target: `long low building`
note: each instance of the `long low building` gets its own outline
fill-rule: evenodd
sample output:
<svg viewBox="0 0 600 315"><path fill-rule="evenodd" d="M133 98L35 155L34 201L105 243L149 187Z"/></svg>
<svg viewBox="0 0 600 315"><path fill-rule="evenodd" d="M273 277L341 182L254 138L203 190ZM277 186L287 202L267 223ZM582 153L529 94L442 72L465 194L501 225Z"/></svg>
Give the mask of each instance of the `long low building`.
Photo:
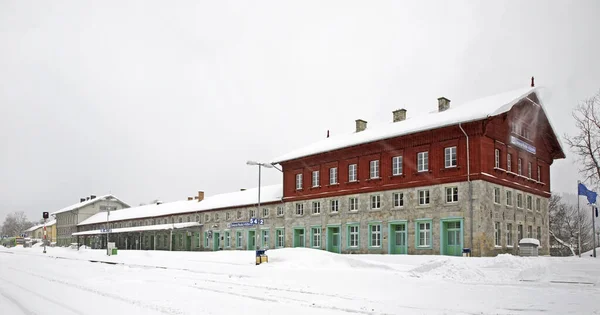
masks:
<svg viewBox="0 0 600 315"><path fill-rule="evenodd" d="M450 100L439 97L436 112L410 118L403 109L392 112L392 123L370 129L364 120L357 120L355 133L327 138L274 159L273 164L281 165L283 176L282 185L261 187L261 207L257 205L258 192L256 188L204 198L204 192L192 200L142 206L115 211L99 213L79 223L76 236L90 246L105 247L106 235L121 248L134 249L187 250L203 250L308 247L343 253L462 255L465 248L476 256L492 256L501 253L517 253L521 238L534 238L540 241L540 254L549 253L548 203L550 195L550 167L554 160L565 158L561 144L546 114L536 88L532 87L505 93L450 107Z"/></svg>

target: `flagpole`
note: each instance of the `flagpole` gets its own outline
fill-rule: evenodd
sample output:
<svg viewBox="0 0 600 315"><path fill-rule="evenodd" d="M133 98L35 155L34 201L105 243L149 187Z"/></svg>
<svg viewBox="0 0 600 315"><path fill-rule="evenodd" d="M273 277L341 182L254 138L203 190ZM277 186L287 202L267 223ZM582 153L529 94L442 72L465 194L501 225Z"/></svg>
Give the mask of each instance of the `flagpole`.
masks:
<svg viewBox="0 0 600 315"><path fill-rule="evenodd" d="M581 259L581 229L580 210L580 205L579 198L580 200L579 191L579 186L580 182L578 179L578 187L577 198L578 204L577 202L578 218L577 216L579 230L578 237L578 250L579 256Z"/></svg>

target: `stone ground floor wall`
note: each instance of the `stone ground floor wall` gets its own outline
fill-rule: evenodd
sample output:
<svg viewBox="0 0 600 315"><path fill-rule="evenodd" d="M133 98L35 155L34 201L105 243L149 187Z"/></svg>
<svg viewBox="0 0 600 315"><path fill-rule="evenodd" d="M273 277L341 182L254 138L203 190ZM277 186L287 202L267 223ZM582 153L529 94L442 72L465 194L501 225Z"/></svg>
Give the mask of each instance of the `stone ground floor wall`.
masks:
<svg viewBox="0 0 600 315"><path fill-rule="evenodd" d="M218 250L253 250L257 248L307 247L341 253L372 254L428 254L461 255L463 248L471 248L473 256L494 256L501 253L518 254L518 229L521 225L523 229L522 237L537 238L538 227L540 234L540 255L548 254L549 245L547 207L548 199L530 194L533 203L540 202L539 211L534 205L531 210L527 209L527 195L517 190L483 181L473 181L473 237L471 241L471 216L468 199L468 182L463 182L398 190L393 190L268 205L268 215L260 218L264 224L259 226L258 236L256 226L248 226L250 207L213 211L201 214L203 226L187 230L174 230L172 237L170 231L132 233L118 237L117 247L122 249L211 251ZM517 206L517 197L522 194L522 207ZM276 207L283 207L283 213L278 212ZM531 236L527 233L531 226Z"/></svg>

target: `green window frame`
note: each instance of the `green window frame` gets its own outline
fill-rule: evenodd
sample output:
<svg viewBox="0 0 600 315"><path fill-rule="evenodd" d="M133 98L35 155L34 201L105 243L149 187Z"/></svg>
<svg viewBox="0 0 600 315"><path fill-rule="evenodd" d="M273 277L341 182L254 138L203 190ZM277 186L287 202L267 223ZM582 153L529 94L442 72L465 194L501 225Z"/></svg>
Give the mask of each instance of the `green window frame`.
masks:
<svg viewBox="0 0 600 315"><path fill-rule="evenodd" d="M433 243L432 237L433 225L433 219L419 219L415 221L415 249L432 249L433 247L432 243ZM425 245L419 245L422 238L429 243ZM423 235L421 233L422 228L427 228L427 224L429 224L428 229L428 233L426 229Z"/></svg>
<svg viewBox="0 0 600 315"><path fill-rule="evenodd" d="M270 230L268 229L262 229L260 230L261 236L261 247L264 248L268 248L269 246Z"/></svg>
<svg viewBox="0 0 600 315"><path fill-rule="evenodd" d="M230 237L230 233L229 231L225 231L224 233L225 245L226 248L230 248L231 246Z"/></svg>
<svg viewBox="0 0 600 315"><path fill-rule="evenodd" d="M310 232L311 230L310 239L310 243L312 248L321 248L322 242L322 231L321 226L312 226Z"/></svg>
<svg viewBox="0 0 600 315"><path fill-rule="evenodd" d="M285 247L285 235L284 228L280 228L276 229L276 241L275 239L276 244L276 248L280 248Z"/></svg>
<svg viewBox="0 0 600 315"><path fill-rule="evenodd" d="M242 248L243 244L242 237L242 231L236 231L236 247L238 248Z"/></svg>
<svg viewBox="0 0 600 315"><path fill-rule="evenodd" d="M370 222L368 225L368 247L378 249L382 248L383 231L382 230L382 222ZM375 246L374 244L375 241Z"/></svg>
<svg viewBox="0 0 600 315"><path fill-rule="evenodd" d="M358 223L354 223L356 224L347 224L347 244L346 244L348 249L356 249L360 248L360 227Z"/></svg>

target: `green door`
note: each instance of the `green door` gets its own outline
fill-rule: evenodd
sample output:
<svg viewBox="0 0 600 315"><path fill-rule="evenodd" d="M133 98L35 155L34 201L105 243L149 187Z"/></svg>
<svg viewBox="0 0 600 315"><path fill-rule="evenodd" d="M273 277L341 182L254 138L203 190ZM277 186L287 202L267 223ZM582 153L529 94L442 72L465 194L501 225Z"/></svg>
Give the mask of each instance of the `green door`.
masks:
<svg viewBox="0 0 600 315"><path fill-rule="evenodd" d="M328 227L327 230L327 247L326 245L327 251L328 251L336 253L340 253L340 228L338 227Z"/></svg>
<svg viewBox="0 0 600 315"><path fill-rule="evenodd" d="M443 227L444 231L443 232L444 239L443 246L444 244L443 254L453 256L462 256L462 243L461 234L462 236L461 221L453 221L451 222L445 222Z"/></svg>
<svg viewBox="0 0 600 315"><path fill-rule="evenodd" d="M213 251L217 251L219 250L220 240L220 233L218 232L213 232Z"/></svg>
<svg viewBox="0 0 600 315"><path fill-rule="evenodd" d="M249 230L248 233L248 250L255 250L256 248L256 231L254 230Z"/></svg>
<svg viewBox="0 0 600 315"><path fill-rule="evenodd" d="M305 229L303 228L298 228L294 229L294 247L305 247Z"/></svg>
<svg viewBox="0 0 600 315"><path fill-rule="evenodd" d="M390 254L407 254L407 238L406 223L401 223L397 224L390 224Z"/></svg>

